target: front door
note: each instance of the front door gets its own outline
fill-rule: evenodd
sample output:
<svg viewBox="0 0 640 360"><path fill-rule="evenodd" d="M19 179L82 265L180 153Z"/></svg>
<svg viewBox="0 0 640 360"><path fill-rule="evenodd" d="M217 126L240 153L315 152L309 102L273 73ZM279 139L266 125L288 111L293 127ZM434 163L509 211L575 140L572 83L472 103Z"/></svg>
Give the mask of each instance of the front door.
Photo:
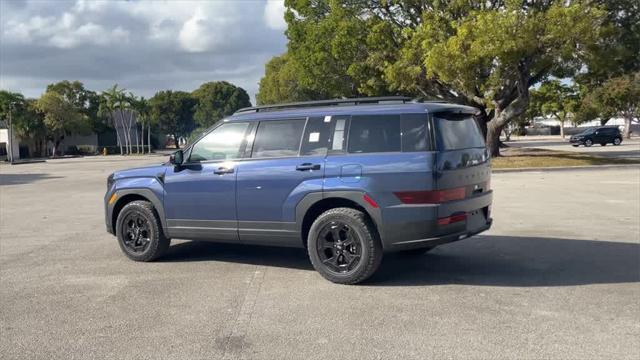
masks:
<svg viewBox="0 0 640 360"><path fill-rule="evenodd" d="M250 158L237 163L237 188L238 222L240 241L246 243L268 244L290 246L300 246L300 236L295 226L295 209L300 200L310 192L322 192L324 165L329 138L327 129L330 125L330 118L317 117L308 119L274 120L261 121L257 128Z"/></svg>
<svg viewBox="0 0 640 360"><path fill-rule="evenodd" d="M226 241L238 241L236 209L236 160L242 157L249 128L249 123L224 123L203 137L185 152L185 164L168 169L165 176L165 188L164 205L169 233L169 237Z"/></svg>

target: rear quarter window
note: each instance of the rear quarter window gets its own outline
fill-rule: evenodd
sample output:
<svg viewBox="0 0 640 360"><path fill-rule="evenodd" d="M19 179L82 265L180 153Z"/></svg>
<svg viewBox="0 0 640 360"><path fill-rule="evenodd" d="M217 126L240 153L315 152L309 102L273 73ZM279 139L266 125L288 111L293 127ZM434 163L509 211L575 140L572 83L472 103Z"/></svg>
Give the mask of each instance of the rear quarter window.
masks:
<svg viewBox="0 0 640 360"><path fill-rule="evenodd" d="M485 142L477 122L471 117L467 115L461 116L439 116L435 113L434 117L437 136L438 148L441 150L457 150L471 148L478 148L485 147Z"/></svg>

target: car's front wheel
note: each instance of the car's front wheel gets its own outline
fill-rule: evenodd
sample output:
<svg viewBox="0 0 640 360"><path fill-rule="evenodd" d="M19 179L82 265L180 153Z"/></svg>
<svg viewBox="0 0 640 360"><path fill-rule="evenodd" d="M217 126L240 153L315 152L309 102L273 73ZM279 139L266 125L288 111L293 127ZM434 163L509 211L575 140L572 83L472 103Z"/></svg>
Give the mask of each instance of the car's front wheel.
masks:
<svg viewBox="0 0 640 360"><path fill-rule="evenodd" d="M119 245L127 257L133 260L146 262L155 260L164 254L170 245L170 239L166 238L163 233L160 221L151 203L147 201L134 201L125 205L118 215L116 223L116 233Z"/></svg>
<svg viewBox="0 0 640 360"><path fill-rule="evenodd" d="M592 146L593 145L593 141L589 139L587 139L584 143L585 146L588 147Z"/></svg>
<svg viewBox="0 0 640 360"><path fill-rule="evenodd" d="M370 277L378 268L382 259L382 247L377 230L367 215L361 211L350 208L334 208L323 213L315 220L310 229L308 237L308 251L310 259L315 269L324 277L330 281L341 284L355 284L363 281Z"/></svg>

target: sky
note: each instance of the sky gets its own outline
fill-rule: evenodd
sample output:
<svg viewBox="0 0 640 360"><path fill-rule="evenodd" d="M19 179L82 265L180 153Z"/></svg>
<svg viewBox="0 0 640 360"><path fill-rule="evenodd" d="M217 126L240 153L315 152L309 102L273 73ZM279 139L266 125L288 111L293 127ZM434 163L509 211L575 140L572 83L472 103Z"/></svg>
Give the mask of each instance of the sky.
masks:
<svg viewBox="0 0 640 360"><path fill-rule="evenodd" d="M116 83L137 95L150 97L160 90L174 90L193 91L203 82L225 80L246 89L254 103L259 81L264 73L264 65L272 57L286 51L284 0L244 0L160 1L133 0L127 1L91 0L66 1L62 0L37 1L21 0L0 0L0 88L23 93L26 97L39 97L44 91L47 84L63 80L78 80L84 83L86 88L101 92Z"/></svg>

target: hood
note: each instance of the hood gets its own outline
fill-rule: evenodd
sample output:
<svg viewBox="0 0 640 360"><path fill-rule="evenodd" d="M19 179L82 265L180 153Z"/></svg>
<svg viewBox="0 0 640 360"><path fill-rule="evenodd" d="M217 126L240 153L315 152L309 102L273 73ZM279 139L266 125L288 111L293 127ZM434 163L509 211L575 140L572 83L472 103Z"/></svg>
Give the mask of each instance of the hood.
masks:
<svg viewBox="0 0 640 360"><path fill-rule="evenodd" d="M160 165L155 165L135 168L120 170L113 173L113 180L136 177L156 177L160 173L164 173L166 168L165 164L158 164Z"/></svg>

